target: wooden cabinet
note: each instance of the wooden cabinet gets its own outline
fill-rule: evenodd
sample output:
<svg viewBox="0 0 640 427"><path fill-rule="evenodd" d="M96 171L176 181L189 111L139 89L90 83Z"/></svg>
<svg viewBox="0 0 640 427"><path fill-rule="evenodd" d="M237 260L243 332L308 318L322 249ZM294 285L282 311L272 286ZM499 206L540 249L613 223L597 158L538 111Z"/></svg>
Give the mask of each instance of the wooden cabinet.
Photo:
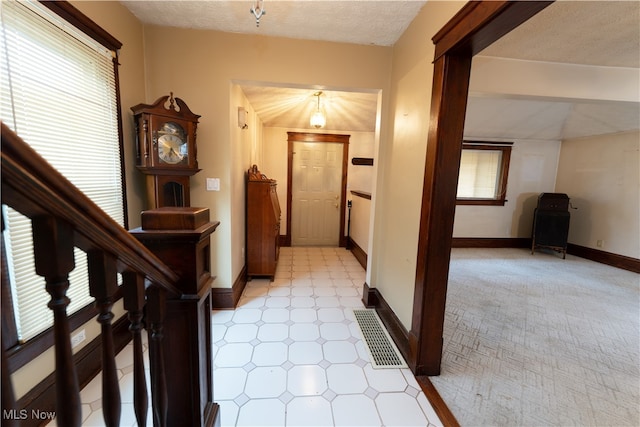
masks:
<svg viewBox="0 0 640 427"><path fill-rule="evenodd" d="M247 275L249 279L255 276L268 276L273 282L279 253L280 223L281 212L276 190L277 184L275 180L268 178L258 170L257 166L253 165L248 171L247 177L246 202L246 233Z"/></svg>

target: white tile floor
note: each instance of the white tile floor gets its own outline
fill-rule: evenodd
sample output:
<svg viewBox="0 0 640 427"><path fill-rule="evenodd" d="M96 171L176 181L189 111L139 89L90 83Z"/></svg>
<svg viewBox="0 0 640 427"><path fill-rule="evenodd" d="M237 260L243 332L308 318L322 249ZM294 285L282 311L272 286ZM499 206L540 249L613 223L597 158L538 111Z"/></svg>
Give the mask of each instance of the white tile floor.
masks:
<svg viewBox="0 0 640 427"><path fill-rule="evenodd" d="M214 400L221 405L222 426L421 426L442 425L409 369L373 369L356 323L352 309L362 309L361 294L365 272L351 253L341 248L297 248L282 248L275 280L257 279L249 281L236 311L214 311Z"/></svg>
<svg viewBox="0 0 640 427"><path fill-rule="evenodd" d="M275 280L257 279L249 281L236 310L213 311L214 371L214 401L220 405L222 426L438 426L442 425L409 369L373 369L353 314L352 309L362 309L361 294L365 276L364 270L350 252L341 248L284 248L281 252ZM123 406L121 426L136 426L132 402L132 347L130 343L117 357ZM81 391L84 427L104 427L101 408L101 381L99 376ZM150 412L147 425L153 425Z"/></svg>

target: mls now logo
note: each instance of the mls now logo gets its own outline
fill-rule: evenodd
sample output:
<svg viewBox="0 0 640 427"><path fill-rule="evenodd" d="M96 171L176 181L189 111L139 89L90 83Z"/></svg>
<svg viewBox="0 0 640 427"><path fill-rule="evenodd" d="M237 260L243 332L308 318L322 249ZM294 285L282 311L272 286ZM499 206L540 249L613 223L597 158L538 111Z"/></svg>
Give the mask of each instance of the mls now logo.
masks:
<svg viewBox="0 0 640 427"><path fill-rule="evenodd" d="M3 419L10 420L25 420L29 418L33 419L44 420L51 420L55 418L55 412L51 411L43 411L35 409L30 411L30 412L26 409L17 410L16 408L11 410L3 410Z"/></svg>
<svg viewBox="0 0 640 427"><path fill-rule="evenodd" d="M24 420L28 418L28 411L25 409L21 410L13 409L11 410L3 410L3 419L14 420Z"/></svg>

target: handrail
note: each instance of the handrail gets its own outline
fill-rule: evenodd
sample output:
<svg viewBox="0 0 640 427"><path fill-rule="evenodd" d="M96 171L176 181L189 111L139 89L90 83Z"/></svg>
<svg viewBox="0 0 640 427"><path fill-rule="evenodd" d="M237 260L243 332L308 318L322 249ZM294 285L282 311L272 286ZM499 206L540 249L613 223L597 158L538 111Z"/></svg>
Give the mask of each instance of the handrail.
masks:
<svg viewBox="0 0 640 427"><path fill-rule="evenodd" d="M1 160L2 176L2 203L10 206L30 218L43 215L52 215L75 226L75 245L86 252L98 249L117 255L118 259L118 271L123 272L128 269L144 273L147 279L175 296L182 294L174 285L180 277L174 272L87 197L2 122L1 126L2 144Z"/></svg>
<svg viewBox="0 0 640 427"><path fill-rule="evenodd" d="M153 353L151 375L154 425L165 427L168 404L162 344L164 319L167 299L180 299L183 294L176 286L180 277L42 158L14 132L2 123L1 180L2 202L28 217L32 222L35 272L45 279L45 288L51 298L47 305L54 315L53 330L54 334L56 413L58 425L77 427L81 426L81 408L78 379L70 341L70 325L67 317L69 274L74 268L74 246L86 251L89 270L88 287L99 313L97 320L101 325L101 350L103 397L103 414L107 426L119 426L121 411L121 401L116 367L112 323L112 308L118 293L116 272L123 273L122 293L130 321L134 348L134 402L136 418L140 425L146 425L147 399L141 339L142 319L146 313ZM16 425L17 413L6 358L6 349L2 347L2 359L3 425ZM2 274L3 290L9 286L7 276ZM3 315L3 331L7 321Z"/></svg>

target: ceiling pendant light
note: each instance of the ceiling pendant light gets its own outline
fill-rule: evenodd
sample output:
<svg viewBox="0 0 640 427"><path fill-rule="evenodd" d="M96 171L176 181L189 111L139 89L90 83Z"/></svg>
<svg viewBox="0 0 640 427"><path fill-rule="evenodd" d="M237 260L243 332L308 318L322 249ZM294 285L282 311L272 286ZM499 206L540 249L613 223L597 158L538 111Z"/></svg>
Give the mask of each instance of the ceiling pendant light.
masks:
<svg viewBox="0 0 640 427"><path fill-rule="evenodd" d="M317 109L311 117L310 122L310 126L314 128L319 129L324 127L326 123L326 118L324 114L320 109L320 96L322 95L322 91L319 91L313 94L317 97Z"/></svg>
<svg viewBox="0 0 640 427"><path fill-rule="evenodd" d="M260 19L266 12L264 8L264 0L256 0L250 10L251 13L255 16L256 20L256 27L259 27L260 22Z"/></svg>

